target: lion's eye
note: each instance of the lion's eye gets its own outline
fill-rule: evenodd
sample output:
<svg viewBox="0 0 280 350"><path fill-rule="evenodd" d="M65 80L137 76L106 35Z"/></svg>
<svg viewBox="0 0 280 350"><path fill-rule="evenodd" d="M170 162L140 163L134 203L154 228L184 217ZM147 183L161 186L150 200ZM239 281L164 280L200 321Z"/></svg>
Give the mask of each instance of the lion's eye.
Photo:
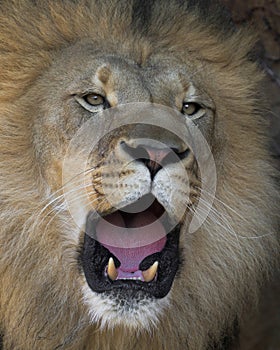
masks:
<svg viewBox="0 0 280 350"><path fill-rule="evenodd" d="M99 106L104 104L105 102L105 98L102 96L98 94L91 93L91 94L86 95L83 97L85 101L89 104L93 106Z"/></svg>
<svg viewBox="0 0 280 350"><path fill-rule="evenodd" d="M186 115L191 116L198 112L201 108L202 107L198 104L193 102L184 102L182 108L182 113Z"/></svg>

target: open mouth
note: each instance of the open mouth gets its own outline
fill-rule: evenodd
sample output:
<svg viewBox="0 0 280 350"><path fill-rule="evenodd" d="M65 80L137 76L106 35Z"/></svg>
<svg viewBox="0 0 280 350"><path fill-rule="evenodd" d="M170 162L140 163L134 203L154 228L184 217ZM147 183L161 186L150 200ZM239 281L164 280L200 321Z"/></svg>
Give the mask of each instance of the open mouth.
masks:
<svg viewBox="0 0 280 350"><path fill-rule="evenodd" d="M167 295L170 290L180 262L179 253L179 242L180 224L172 228L167 214L164 209L152 195L147 195L135 203L96 220L91 214L88 215L81 255L81 261L86 279L88 284L93 291L100 293L117 290L141 291L155 298L162 298ZM142 203L147 203L147 199L152 204L144 210L138 211Z"/></svg>

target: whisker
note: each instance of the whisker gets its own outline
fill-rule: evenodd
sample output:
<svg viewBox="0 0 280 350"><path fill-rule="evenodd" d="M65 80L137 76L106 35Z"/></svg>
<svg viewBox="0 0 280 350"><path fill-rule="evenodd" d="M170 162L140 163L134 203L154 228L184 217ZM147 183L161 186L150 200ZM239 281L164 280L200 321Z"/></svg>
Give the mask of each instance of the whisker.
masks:
<svg viewBox="0 0 280 350"><path fill-rule="evenodd" d="M85 178L83 177L79 179L78 176L86 175L96 169L93 167L82 172L77 174L72 178L62 185L59 189L54 192L52 192L51 196L48 198L51 198L55 196L56 194L64 191L64 187L68 186L69 185L74 185L80 182L85 181Z"/></svg>
<svg viewBox="0 0 280 350"><path fill-rule="evenodd" d="M240 235L236 233L236 232L230 224L228 220L223 214L216 210L213 206L209 206L209 204L208 202L203 200L204 199L200 199L203 206L204 205L206 208L205 213L208 213L209 208L210 209L208 217L216 224L217 224L221 227L226 231L235 236L237 242L240 247L241 248L239 240ZM201 210L204 210L202 207Z"/></svg>
<svg viewBox="0 0 280 350"><path fill-rule="evenodd" d="M231 211L239 217L239 218L244 219L246 219L243 216L234 209L227 204L221 200L215 195L215 200L222 204L225 207ZM201 191L202 192L212 197L213 195L213 194L205 189L200 189Z"/></svg>
<svg viewBox="0 0 280 350"><path fill-rule="evenodd" d="M30 217L29 220L32 220L33 223L34 220L34 223L34 225L40 225L46 216L50 215L57 210L57 208L59 204L55 204L55 205L45 216L41 217L44 212L51 206L55 203L64 200L66 195L72 192L74 192L80 189L89 187L92 185L90 184L83 184L83 186L80 186L59 196L53 199L49 202L38 212L33 214L32 219ZM33 220L35 214L37 217L37 218L42 217L39 223L38 224L38 219Z"/></svg>
<svg viewBox="0 0 280 350"><path fill-rule="evenodd" d="M65 205L63 206L55 209L55 207L51 212L51 213L55 212L54 216L53 214L46 226L45 225L44 234L46 230L54 219L62 212L68 210L65 206L66 206L73 203L78 200L85 198L89 198L87 197L92 194L96 194L96 192L92 191L91 192L83 193L81 193L77 196L66 201L67 204L63 203ZM90 204L95 204L98 200L100 205L101 205L106 202L107 198L105 197L100 201L99 202L99 198L90 201ZM48 216L45 216L41 219L40 223L41 225L42 221ZM92 184L88 185L90 187L91 185ZM117 190L116 188L115 193ZM50 213L47 214L50 215Z"/></svg>
<svg viewBox="0 0 280 350"><path fill-rule="evenodd" d="M234 230L234 234L238 236L238 238L251 239L258 239L266 237L271 235L271 233L264 234L259 236L246 236L236 233L236 232L232 227L228 221L233 220L233 219L229 213L220 213L213 205L211 208L213 215L215 212L217 217L218 216L233 232ZM221 200L216 196L215 197L215 201L216 201L221 204L224 208L235 214L238 218L245 222L246 218L239 213L237 211ZM207 194L212 197L212 193L211 193L206 190L202 190L202 192L204 192L207 196ZM200 198L201 203L208 203L202 198ZM227 218L227 222L225 218L225 216Z"/></svg>

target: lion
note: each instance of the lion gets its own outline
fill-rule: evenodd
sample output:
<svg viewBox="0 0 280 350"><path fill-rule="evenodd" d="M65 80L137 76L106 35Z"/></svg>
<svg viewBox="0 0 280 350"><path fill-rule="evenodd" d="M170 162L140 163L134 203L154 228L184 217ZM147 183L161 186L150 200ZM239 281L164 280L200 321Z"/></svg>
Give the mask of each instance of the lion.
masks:
<svg viewBox="0 0 280 350"><path fill-rule="evenodd" d="M250 29L235 29L226 11L214 2L167 0L140 1L112 0L2 0L0 6L0 75L1 221L0 238L0 347L5 350L54 349L97 350L114 349L188 350L277 348L276 332L271 336L277 322L267 323L276 307L266 296L266 290L272 292L279 261L279 191L276 184L279 175L273 165L269 149L268 124L265 117L266 103L261 91L263 75L250 55L256 40Z"/></svg>

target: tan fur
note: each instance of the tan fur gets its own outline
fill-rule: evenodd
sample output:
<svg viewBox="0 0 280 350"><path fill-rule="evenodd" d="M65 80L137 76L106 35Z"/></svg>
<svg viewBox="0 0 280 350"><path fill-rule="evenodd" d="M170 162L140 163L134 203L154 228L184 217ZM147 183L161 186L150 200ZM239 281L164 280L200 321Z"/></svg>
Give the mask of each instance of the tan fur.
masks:
<svg viewBox="0 0 280 350"><path fill-rule="evenodd" d="M59 349L98 349L205 350L209 344L219 343L224 332L230 332L235 320L246 330L245 317L255 306L263 283L273 270L278 259L279 196L272 178L277 176L271 165L267 148L267 124L256 94L262 77L255 64L248 60L247 55L254 41L246 31L223 33L199 19L199 15L195 10L184 15L173 0L170 6L158 5L148 33L133 32L129 26L132 14L132 2L112 1L45 1L11 0L1 2L0 11L0 198L0 332L3 336L4 350ZM64 102L71 94L71 81L89 67L95 48L99 48L99 63L109 53L127 60L127 66L105 67L98 72L101 84L114 105L121 103L150 101L150 95L140 82L134 65L144 67L154 56L163 59L163 75L150 83L154 102L178 109L182 94L189 86L188 78L181 77L182 90L178 91L172 77L176 64L182 64L200 91L205 91L214 102L215 115L213 133L209 139L215 159L218 173L216 198L213 209L203 226L194 234L180 236L185 263L174 283L167 308L155 328L135 330L123 325L108 329L100 329L100 323L90 324L87 305L82 302L82 286L86 283L77 263L79 243L75 238L77 229L70 219L66 209L58 213L50 206L43 210L53 192L61 189L62 160L69 142L79 127L77 118L79 111ZM101 198L97 191L98 173L95 174L93 200ZM93 158L102 166L102 159L95 154ZM64 77L64 63L71 68ZM109 210L109 204L102 202L103 211ZM176 95L173 102L167 100L172 94Z"/></svg>

